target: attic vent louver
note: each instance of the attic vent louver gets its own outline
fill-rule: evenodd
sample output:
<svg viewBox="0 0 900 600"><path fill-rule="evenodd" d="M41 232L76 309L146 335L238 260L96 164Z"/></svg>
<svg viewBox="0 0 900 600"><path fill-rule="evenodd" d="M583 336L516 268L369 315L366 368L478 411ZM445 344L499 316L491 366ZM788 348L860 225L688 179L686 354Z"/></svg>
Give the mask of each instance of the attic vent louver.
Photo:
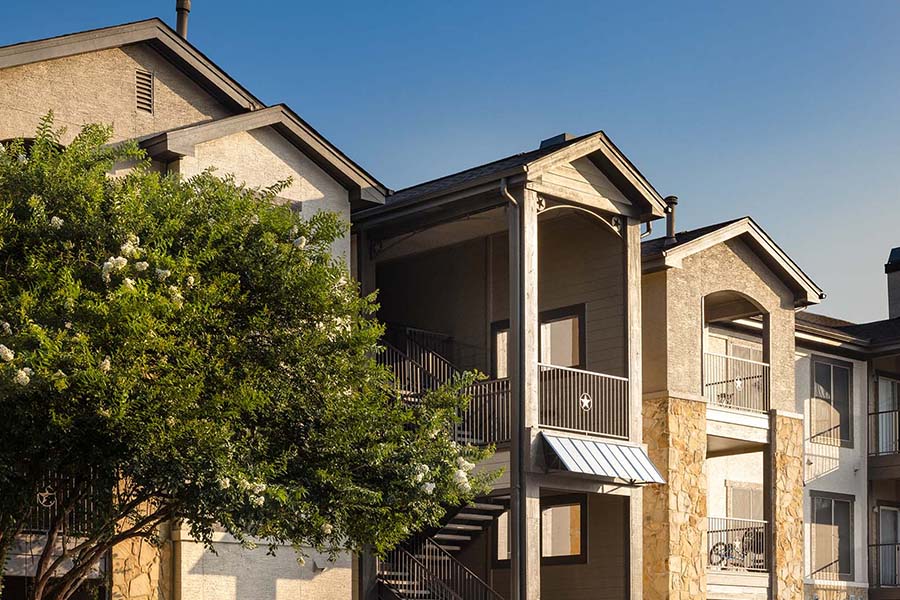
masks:
<svg viewBox="0 0 900 600"><path fill-rule="evenodd" d="M136 70L136 109L153 114L153 96L154 86L153 73L141 70Z"/></svg>

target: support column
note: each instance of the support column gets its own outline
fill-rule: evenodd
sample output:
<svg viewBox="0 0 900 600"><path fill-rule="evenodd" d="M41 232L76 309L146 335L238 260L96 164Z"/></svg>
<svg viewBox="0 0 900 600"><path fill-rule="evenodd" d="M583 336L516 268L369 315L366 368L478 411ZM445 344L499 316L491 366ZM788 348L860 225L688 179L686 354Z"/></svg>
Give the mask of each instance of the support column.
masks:
<svg viewBox="0 0 900 600"><path fill-rule="evenodd" d="M804 568L803 541L803 424L802 415L772 409L770 413L770 433L771 441L766 463L766 477L770 499L769 517L771 534L770 551L771 597L781 600L803 600L803 572Z"/></svg>
<svg viewBox="0 0 900 600"><path fill-rule="evenodd" d="M643 544L643 598L655 600L693 600L707 597L706 563L708 519L707 503L708 485L706 467L707 440L706 431L706 404L700 399L677 398L666 393L644 399L644 438L651 460L659 469L667 483L647 487L643 492L644 511Z"/></svg>
<svg viewBox="0 0 900 600"><path fill-rule="evenodd" d="M509 205L510 348L512 417L511 464L511 501L510 520L512 543L511 569L512 581L512 600L540 600L540 491L536 480L528 478L533 462L533 447L536 443L535 429L538 423L538 281L537 194L529 189L516 193L518 205Z"/></svg>
<svg viewBox="0 0 900 600"><path fill-rule="evenodd" d="M641 224L638 219L628 218L623 225L623 234L625 249L625 297L627 316L627 374L629 378L629 440L640 444L643 440L642 397L642 344L641 279L642 275L640 230ZM640 488L632 489L629 501L629 597L633 600L643 600L643 492Z"/></svg>

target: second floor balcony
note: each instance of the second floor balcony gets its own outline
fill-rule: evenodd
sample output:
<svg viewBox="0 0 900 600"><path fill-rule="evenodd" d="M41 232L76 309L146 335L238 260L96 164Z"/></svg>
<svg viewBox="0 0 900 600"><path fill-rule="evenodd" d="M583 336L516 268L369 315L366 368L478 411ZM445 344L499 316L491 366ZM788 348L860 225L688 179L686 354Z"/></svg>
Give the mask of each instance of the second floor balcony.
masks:
<svg viewBox="0 0 900 600"><path fill-rule="evenodd" d="M712 406L761 414L768 412L770 405L770 365L764 362L722 354L705 352L703 362L703 389L706 400Z"/></svg>

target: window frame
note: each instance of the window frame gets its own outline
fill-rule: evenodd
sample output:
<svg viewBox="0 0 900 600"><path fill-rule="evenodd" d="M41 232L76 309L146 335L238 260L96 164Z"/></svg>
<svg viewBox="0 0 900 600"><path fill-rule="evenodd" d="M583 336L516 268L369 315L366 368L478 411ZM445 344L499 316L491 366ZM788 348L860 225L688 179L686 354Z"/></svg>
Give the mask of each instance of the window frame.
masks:
<svg viewBox="0 0 900 600"><path fill-rule="evenodd" d="M538 316L538 325L537 329L538 339L538 354L540 359L541 339L541 325L574 317L578 319L578 343L579 363L571 368L586 369L586 332L585 303L580 303L541 311ZM490 326L491 343L491 376L495 379L503 379L498 377L497 352L497 334L504 331L510 332L510 319L503 319L492 322Z"/></svg>
<svg viewBox="0 0 900 600"><path fill-rule="evenodd" d="M855 538L856 534L855 527L855 510L856 497L853 495L822 491L810 490L810 514L809 518L810 528L810 570L812 579L847 581L855 581L855 553L856 549ZM850 565L849 574L841 573L830 573L814 570L816 553L815 504L816 499L825 499L831 501L831 526L834 527L834 502L845 502L849 504L849 551ZM837 560L839 560L841 548L837 547Z"/></svg>
<svg viewBox="0 0 900 600"><path fill-rule="evenodd" d="M810 358L810 386L809 393L810 403L814 400L828 401L816 395L816 364L828 365L831 370L831 392L832 400L828 402L834 409L834 367L846 369L848 373L848 415L849 440L838 437L839 447L851 449L855 447L855 438L854 429L855 425L854 414L854 374L853 363L821 355L813 354ZM810 440L815 443L832 446L826 438L822 438L820 433L816 433L810 430ZM811 428L816 421L811 404L810 417ZM838 424L838 432L840 436L840 418Z"/></svg>
<svg viewBox="0 0 900 600"><path fill-rule="evenodd" d="M543 513L545 509L558 506L580 505L580 554L560 556L544 556L542 546L541 550L541 565L549 565L586 564L588 560L588 511L587 494L573 493L542 497L540 501L540 509L541 515L540 526L541 547L543 541ZM498 527L492 527L491 546L492 568L501 569L510 567L510 559L500 559L497 555L499 548ZM504 514L509 514L509 507L507 503Z"/></svg>
<svg viewBox="0 0 900 600"><path fill-rule="evenodd" d="M757 521L767 521L766 516L765 505L764 488L763 484L733 480L725 480L726 496L726 517L742 520ZM753 493L759 492L759 499L762 510L762 519L755 519L751 517L733 517L733 490L742 490L749 491Z"/></svg>

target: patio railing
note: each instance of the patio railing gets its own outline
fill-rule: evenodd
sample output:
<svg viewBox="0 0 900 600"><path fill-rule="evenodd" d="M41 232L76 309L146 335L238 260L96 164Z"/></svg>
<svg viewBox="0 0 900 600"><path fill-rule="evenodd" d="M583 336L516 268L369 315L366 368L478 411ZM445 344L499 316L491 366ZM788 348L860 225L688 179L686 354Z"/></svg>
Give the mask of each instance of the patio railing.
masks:
<svg viewBox="0 0 900 600"><path fill-rule="evenodd" d="M720 517L708 517L708 565L710 569L727 571L760 572L768 571L767 549L768 521Z"/></svg>
<svg viewBox="0 0 900 600"><path fill-rule="evenodd" d="M869 581L871 587L900 587L900 544L870 544L869 549L869 568L870 574Z"/></svg>
<svg viewBox="0 0 900 600"><path fill-rule="evenodd" d="M581 433L598 434L609 437L625 439L629 438L629 382L627 378L597 373L579 369L539 363L540 392L539 423L542 427Z"/></svg>
<svg viewBox="0 0 900 600"><path fill-rule="evenodd" d="M900 453L900 410L895 409L869 413L868 418L869 445L868 452L870 456L890 455Z"/></svg>
<svg viewBox="0 0 900 600"><path fill-rule="evenodd" d="M760 413L765 413L769 410L770 388L770 367L767 363L707 352L704 356L703 387L705 396L709 405Z"/></svg>

